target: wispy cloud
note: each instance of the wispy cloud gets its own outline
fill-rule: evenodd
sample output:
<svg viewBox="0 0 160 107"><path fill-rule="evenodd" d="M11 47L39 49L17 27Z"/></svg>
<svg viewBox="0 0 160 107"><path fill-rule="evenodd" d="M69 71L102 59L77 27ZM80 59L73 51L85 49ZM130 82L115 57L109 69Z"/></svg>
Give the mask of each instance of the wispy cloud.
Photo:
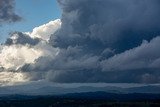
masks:
<svg viewBox="0 0 160 107"><path fill-rule="evenodd" d="M0 0L0 25L6 23L16 22L21 20L23 18L20 16L16 13L15 12L15 0Z"/></svg>

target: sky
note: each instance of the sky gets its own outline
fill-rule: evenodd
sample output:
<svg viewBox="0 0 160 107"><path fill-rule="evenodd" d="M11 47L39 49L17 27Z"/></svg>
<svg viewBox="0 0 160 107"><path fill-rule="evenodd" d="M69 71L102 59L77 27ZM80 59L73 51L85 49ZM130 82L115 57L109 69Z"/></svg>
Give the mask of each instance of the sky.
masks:
<svg viewBox="0 0 160 107"><path fill-rule="evenodd" d="M67 84L78 83L122 83L133 84L131 83L140 84L159 84L160 82L160 30L160 1L158 0L90 0L57 0L57 5L55 0L51 0L47 2L43 0L39 0L39 2L26 0L0 0L0 22L2 35L1 36L9 31L13 31L7 36L3 36L2 40L4 43L0 45L0 86L14 85L20 82L24 83L33 82L46 81L53 83Z"/></svg>
<svg viewBox="0 0 160 107"><path fill-rule="evenodd" d="M57 19L61 17L61 11L56 0L47 0L49 1L43 0L15 0L15 12L19 14L22 18L23 16L22 20L16 23L8 23L4 25L0 26L0 43L4 43L6 39L7 38L9 37L8 33L16 31L25 32L32 31L33 28L37 26L39 26L48 22L52 20L53 20Z"/></svg>

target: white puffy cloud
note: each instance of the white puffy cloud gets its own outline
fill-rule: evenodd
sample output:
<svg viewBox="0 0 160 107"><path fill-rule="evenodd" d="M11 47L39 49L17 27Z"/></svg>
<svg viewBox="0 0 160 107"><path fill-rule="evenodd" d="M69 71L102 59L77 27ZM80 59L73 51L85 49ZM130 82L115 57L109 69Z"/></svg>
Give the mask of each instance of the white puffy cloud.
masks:
<svg viewBox="0 0 160 107"><path fill-rule="evenodd" d="M25 82L29 80L27 77L26 73L22 72L10 72L2 71L4 72L0 72L0 86L5 86L12 85L16 84L20 82L20 83Z"/></svg>
<svg viewBox="0 0 160 107"><path fill-rule="evenodd" d="M60 19L58 19L54 21L51 21L48 23L41 26L37 27L33 29L33 32L27 33L16 32L12 34L10 38L8 39L7 40L5 44L0 46L0 67L2 67L6 69L11 69L16 70L23 66L24 64L33 63L34 63L35 60L42 56L49 56L53 57L58 54L58 49L51 46L46 42L49 38L51 34L55 34L53 33L60 28L61 24L61 23ZM36 39L39 38L40 38L40 40ZM30 38L31 37L33 38Z"/></svg>
<svg viewBox="0 0 160 107"><path fill-rule="evenodd" d="M35 63L38 58L43 57L47 57L51 59L55 59L53 58L59 53L59 49L57 48L52 47L48 42L49 39L51 34L53 34L60 28L61 24L61 23L60 19L58 19L54 21L51 21L48 23L41 26L37 27L32 30L34 31L29 33L23 32L16 32L12 33L10 39L9 37L5 43L5 44L0 45L0 85L4 85L13 84L17 82L24 82L30 80L30 78L28 72L23 72L20 68L27 64L31 64Z"/></svg>
<svg viewBox="0 0 160 107"><path fill-rule="evenodd" d="M12 45L10 46L6 46L2 47L2 49L0 53L0 66L5 68L6 69L12 69L16 70L20 67L24 65L26 63L34 63L34 60L41 56L42 55L42 51L41 50L32 48L27 45L23 46L21 45Z"/></svg>
<svg viewBox="0 0 160 107"><path fill-rule="evenodd" d="M38 27L35 27L32 32L28 33L32 38L42 38L40 39L44 40L48 41L51 35L52 34L60 28L61 24L61 20L60 19L56 19L58 20L50 21L49 23L42 25Z"/></svg>

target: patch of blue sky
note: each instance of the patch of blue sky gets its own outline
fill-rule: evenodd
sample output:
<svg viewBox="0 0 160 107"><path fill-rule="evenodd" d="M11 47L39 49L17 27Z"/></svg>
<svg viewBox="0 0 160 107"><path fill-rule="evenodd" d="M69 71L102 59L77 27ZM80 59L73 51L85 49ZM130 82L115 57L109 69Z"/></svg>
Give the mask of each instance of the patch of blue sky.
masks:
<svg viewBox="0 0 160 107"><path fill-rule="evenodd" d="M0 26L0 43L3 43L9 35L8 34L8 33L16 31L25 32L32 31L33 28L37 26L39 26L48 22L52 20L53 20L57 19L61 17L61 13L60 9L56 0L15 0L16 2L16 13L20 15L23 18L22 21L14 23L8 24L7 24Z"/></svg>

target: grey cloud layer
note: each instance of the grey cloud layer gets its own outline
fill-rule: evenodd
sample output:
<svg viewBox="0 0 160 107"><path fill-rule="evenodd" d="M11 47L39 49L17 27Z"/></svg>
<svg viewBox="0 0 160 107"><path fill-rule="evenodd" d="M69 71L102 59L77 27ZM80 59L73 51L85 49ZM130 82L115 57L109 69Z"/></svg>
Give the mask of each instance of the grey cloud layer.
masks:
<svg viewBox="0 0 160 107"><path fill-rule="evenodd" d="M40 57L36 60L34 64L26 64L20 69L23 71L27 71L29 76L34 80L45 78L51 81L58 82L123 82L127 82L131 83L135 82L142 83L156 83L160 82L160 48L159 50L160 42L160 20L160 1L158 0L91 0L58 0L63 13L61 19L62 23L60 28L50 36L47 46L51 44L52 48L47 48L46 50L58 49L58 51L51 51L54 56L50 55L45 55ZM34 39L25 38L25 36L20 36L22 39L16 39L20 44L31 43L29 44L36 43ZM24 37L25 41L21 41ZM12 42L8 39L8 43Z"/></svg>
<svg viewBox="0 0 160 107"><path fill-rule="evenodd" d="M92 2L89 0L81 0L77 1L69 0L59 0L59 2L63 11L62 18L62 27L60 31L57 35L57 39L53 41L54 44L59 47L65 48L69 46L83 45L84 44L88 46L86 48L96 49L95 50L101 51L105 48L107 47L114 48L116 52L122 52L126 50L134 47L140 45L143 39L148 40L149 40L156 36L160 33L159 31L160 27L158 26L160 23L159 21L160 15L159 16L160 8L159 9L160 2L157 0L150 1L148 0L128 0L93 0Z"/></svg>
<svg viewBox="0 0 160 107"><path fill-rule="evenodd" d="M0 25L4 23L16 22L21 20L21 17L20 16L16 14L14 8L15 10L14 6L15 4L15 0L0 0Z"/></svg>
<svg viewBox="0 0 160 107"><path fill-rule="evenodd" d="M59 3L63 11L62 16L62 24L61 28L53 37L50 41L52 45L58 47L63 50L57 57L53 62L49 63L52 67L53 73L54 71L52 81L65 82L127 82L160 82L159 63L160 54L159 47L160 43L159 39L160 31L159 22L160 14L160 1L158 0L113 0L92 0L92 2L89 0L80 0L76 1L72 0L58 0ZM58 67L60 71L56 71ZM144 40L148 41L145 44ZM72 51L67 49L72 48ZM80 53L77 48L81 50ZM83 57L88 56L85 58Z"/></svg>
<svg viewBox="0 0 160 107"><path fill-rule="evenodd" d="M148 43L147 41L144 41L140 46L126 51L120 54L118 54L102 62L103 68L104 71L109 70L113 71L114 70L120 70L135 69L151 68L155 68L159 69L160 67L160 37L156 37Z"/></svg>

